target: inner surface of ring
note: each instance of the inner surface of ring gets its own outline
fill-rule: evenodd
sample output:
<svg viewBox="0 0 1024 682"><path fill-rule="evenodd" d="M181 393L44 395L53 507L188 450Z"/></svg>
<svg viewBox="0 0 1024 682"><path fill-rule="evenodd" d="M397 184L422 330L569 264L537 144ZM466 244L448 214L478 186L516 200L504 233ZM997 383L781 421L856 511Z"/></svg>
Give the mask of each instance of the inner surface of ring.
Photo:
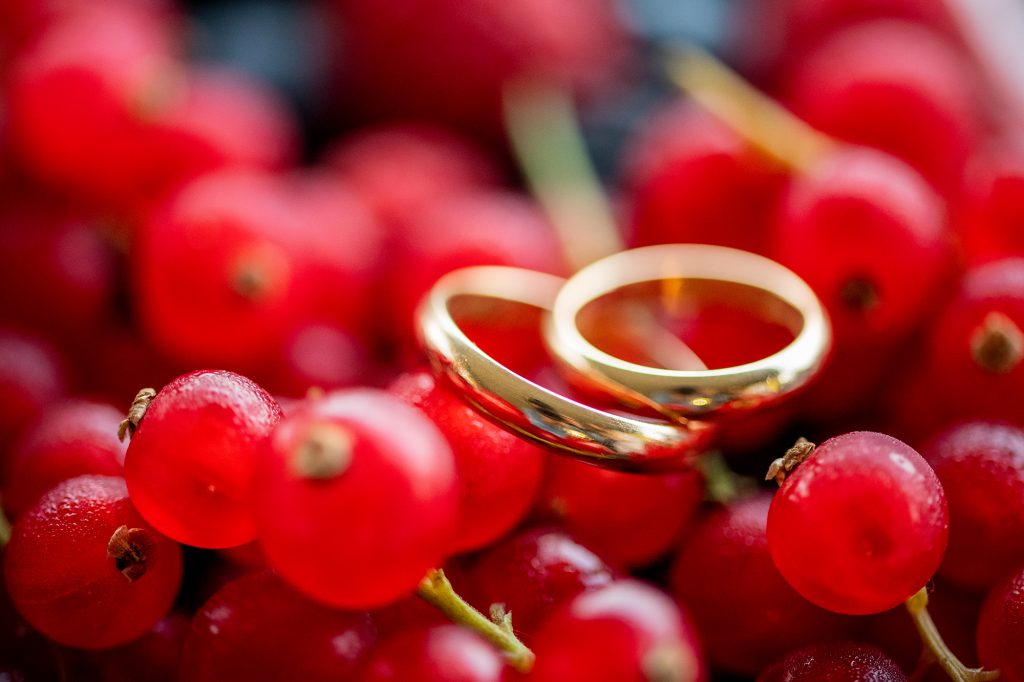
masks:
<svg viewBox="0 0 1024 682"><path fill-rule="evenodd" d="M798 309L771 292L749 285L712 279L690 278L662 278L623 286L588 303L577 312L576 323L582 336L599 350L634 364L673 370L717 369L738 366L766 358L788 346L803 328L804 320Z"/></svg>

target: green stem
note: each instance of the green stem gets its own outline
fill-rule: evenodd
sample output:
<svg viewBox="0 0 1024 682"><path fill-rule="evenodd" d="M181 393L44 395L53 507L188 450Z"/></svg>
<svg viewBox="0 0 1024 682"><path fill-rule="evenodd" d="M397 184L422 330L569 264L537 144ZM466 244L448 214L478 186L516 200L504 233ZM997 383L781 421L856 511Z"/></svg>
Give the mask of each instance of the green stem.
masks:
<svg viewBox="0 0 1024 682"><path fill-rule="evenodd" d="M565 89L535 80L523 80L512 83L506 90L504 105L507 131L513 148L528 184L550 218L562 244L566 258L573 271L603 257L622 250L624 246L611 208L590 162L571 98Z"/></svg>
<svg viewBox="0 0 1024 682"><path fill-rule="evenodd" d="M756 89L712 55L694 46L670 54L665 64L670 78L682 90L703 107L720 119L754 146L783 166L797 170L805 170L836 144L829 137L817 131L773 100Z"/></svg>
<svg viewBox="0 0 1024 682"><path fill-rule="evenodd" d="M466 602L457 594L441 569L432 569L421 582L417 590L417 595L444 613L450 620L474 631L503 651L509 663L520 672L529 672L533 665L535 658L534 653L516 637L511 627L511 616L500 609L494 611L494 620L489 619Z"/></svg>
<svg viewBox="0 0 1024 682"><path fill-rule="evenodd" d="M957 658L944 642L934 622L927 611L928 598L927 589L923 588L904 603L913 621L926 648L937 662L954 682L984 682L999 679L999 672L968 668Z"/></svg>

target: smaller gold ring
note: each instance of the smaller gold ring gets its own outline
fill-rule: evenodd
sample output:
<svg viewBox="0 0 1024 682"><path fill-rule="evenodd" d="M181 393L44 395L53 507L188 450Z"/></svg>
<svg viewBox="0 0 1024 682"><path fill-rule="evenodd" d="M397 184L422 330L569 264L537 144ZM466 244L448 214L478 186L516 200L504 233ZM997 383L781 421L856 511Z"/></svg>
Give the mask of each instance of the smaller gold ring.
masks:
<svg viewBox="0 0 1024 682"><path fill-rule="evenodd" d="M434 369L449 380L473 406L512 432L560 453L607 468L631 471L659 471L686 467L709 443L714 426L682 419L671 422L652 421L598 410L546 389L513 372L482 351L457 325L451 311L452 302L459 297L489 298L516 302L548 311L565 279L524 269L496 266L482 266L462 269L445 275L434 286L417 310L417 323L421 342Z"/></svg>
<svg viewBox="0 0 1024 682"><path fill-rule="evenodd" d="M827 315L816 295L800 277L775 261L749 252L718 246L690 244L670 244L639 248L614 254L587 266L570 278L558 293L544 328L545 340L551 353L571 375L571 380L608 394L628 405L653 401L669 414L693 416L755 408L791 392L805 384L819 369L831 345L831 330ZM715 283L742 285L766 298L795 336L789 344L772 355L747 364L717 369L686 370L657 368L629 362L598 349L580 332L578 316L587 304L627 286L668 280L680 280L678 288L686 288L686 281L705 280Z"/></svg>

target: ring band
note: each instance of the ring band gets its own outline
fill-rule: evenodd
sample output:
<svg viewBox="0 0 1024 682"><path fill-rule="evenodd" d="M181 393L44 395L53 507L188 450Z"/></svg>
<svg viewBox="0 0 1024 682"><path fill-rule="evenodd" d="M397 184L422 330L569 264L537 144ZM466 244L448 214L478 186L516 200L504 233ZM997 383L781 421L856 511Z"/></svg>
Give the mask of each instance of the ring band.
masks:
<svg viewBox="0 0 1024 682"><path fill-rule="evenodd" d="M439 279L418 309L417 322L422 344L431 363L437 372L447 377L471 404L509 430L539 444L581 460L608 468L630 471L655 471L685 468L709 443L714 427L708 424L681 419L671 422L657 422L602 411L583 404L539 386L505 367L485 353L465 335L455 322L451 310L452 301L461 296L501 299L549 310L565 280L555 276L523 269L497 266L480 266L454 271Z"/></svg>
<svg viewBox="0 0 1024 682"><path fill-rule="evenodd" d="M628 405L651 400L672 414L692 416L754 408L775 400L805 384L820 367L831 345L830 323L816 295L800 277L775 261L749 252L718 246L687 244L670 244L639 248L614 254L587 266L570 278L558 293L544 328L545 340L552 355L579 381ZM754 362L720 369L672 370L631 363L601 350L585 338L578 325L578 317L587 304L624 287L667 280L697 280L744 285L773 300L774 305L787 311L787 323L795 337L780 351Z"/></svg>

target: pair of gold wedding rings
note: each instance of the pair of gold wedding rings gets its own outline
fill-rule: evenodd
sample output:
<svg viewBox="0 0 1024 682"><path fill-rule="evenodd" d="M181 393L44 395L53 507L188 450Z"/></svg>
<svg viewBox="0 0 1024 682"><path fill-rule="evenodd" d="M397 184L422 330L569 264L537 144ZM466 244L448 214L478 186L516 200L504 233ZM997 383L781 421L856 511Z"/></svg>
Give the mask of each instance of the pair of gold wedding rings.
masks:
<svg viewBox="0 0 1024 682"><path fill-rule="evenodd" d="M617 470L660 471L683 467L710 445L718 416L755 409L780 399L806 384L821 366L832 342L829 320L813 290L793 272L766 257L730 248L690 244L670 244L621 251L588 265L568 279L518 268L491 266L472 267L449 273L436 283L420 307L417 320L421 342L435 371L447 378L469 403L504 427L539 444L584 461ZM657 283L696 289L723 285L761 316L786 327L793 335L788 345L766 357L738 366L710 369L670 369L633 363L602 350L579 328L581 315L592 303L629 287ZM452 309L466 299L514 302L543 310L543 338L556 367L566 375L570 384L594 391L622 406L622 411L597 409L540 386L498 362L474 343L458 325ZM656 414L657 419L637 414Z"/></svg>

